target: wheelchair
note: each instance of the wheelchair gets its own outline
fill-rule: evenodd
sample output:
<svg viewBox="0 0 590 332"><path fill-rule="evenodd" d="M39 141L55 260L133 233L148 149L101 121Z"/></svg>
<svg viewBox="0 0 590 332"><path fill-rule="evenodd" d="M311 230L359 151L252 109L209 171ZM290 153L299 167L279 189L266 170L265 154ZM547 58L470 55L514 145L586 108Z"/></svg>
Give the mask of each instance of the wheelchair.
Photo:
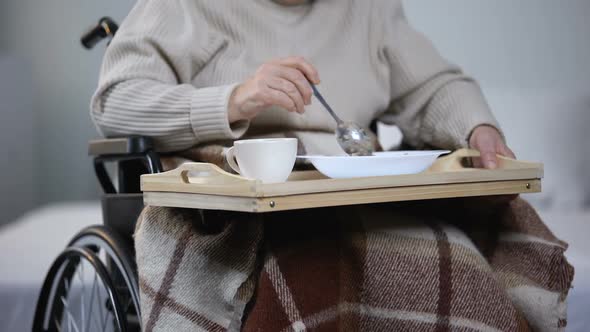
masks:
<svg viewBox="0 0 590 332"><path fill-rule="evenodd" d="M150 138L136 136L92 141L89 145L89 155L93 157L95 173L104 192L101 200L103 217L103 225L90 226L80 231L69 243L53 262L44 280L35 311L32 331L141 331L141 314L139 302L139 287L132 236L136 221L143 208L143 197L140 190L140 174L162 172L160 159ZM112 19L104 17L82 37L81 41L84 47L90 49L102 40L112 38L118 29L117 25ZM107 171L107 163L116 163L118 181L116 187Z"/></svg>
<svg viewBox="0 0 590 332"><path fill-rule="evenodd" d="M132 236L136 222L143 208L143 196L140 189L140 175L163 172L160 157L155 151L152 139L148 137L133 136L90 141L88 153L93 159L95 173L104 193L101 199L103 224L87 227L74 236L61 254L54 260L44 280L35 311L32 330L36 332L55 331L111 331L115 332L142 331L142 326L139 293L139 284ZM113 38L119 26L111 19L106 17L99 20L98 24L82 36L81 43L85 48L90 49L103 40ZM117 187L107 172L106 163L115 163L117 170ZM376 132L376 121L370 125L371 131Z"/></svg>

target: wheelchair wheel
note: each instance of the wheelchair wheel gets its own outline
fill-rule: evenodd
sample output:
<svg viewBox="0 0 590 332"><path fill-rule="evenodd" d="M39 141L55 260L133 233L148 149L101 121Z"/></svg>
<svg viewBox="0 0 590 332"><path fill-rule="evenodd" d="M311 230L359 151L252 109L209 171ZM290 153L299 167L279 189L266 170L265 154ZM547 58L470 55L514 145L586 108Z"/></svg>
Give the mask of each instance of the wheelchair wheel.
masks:
<svg viewBox="0 0 590 332"><path fill-rule="evenodd" d="M37 306L34 319L33 331L141 331L138 290L135 265L130 257L134 251L117 234L102 226L92 226L78 233L72 240L66 250L60 254L51 267L45 280Z"/></svg>

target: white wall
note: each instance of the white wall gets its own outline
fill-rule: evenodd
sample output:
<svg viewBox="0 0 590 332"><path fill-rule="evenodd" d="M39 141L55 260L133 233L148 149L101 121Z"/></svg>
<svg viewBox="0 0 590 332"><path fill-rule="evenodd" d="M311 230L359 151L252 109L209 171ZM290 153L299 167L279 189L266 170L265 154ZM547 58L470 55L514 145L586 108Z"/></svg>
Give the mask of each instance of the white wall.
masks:
<svg viewBox="0 0 590 332"><path fill-rule="evenodd" d="M590 32L590 2L586 0L521 0L517 1L503 0L486 1L482 0L407 0L405 2L408 15L413 23L435 41L441 52L476 76L485 87L518 90L524 89L531 90L545 89L556 90L570 89L588 93L590 48L588 36Z"/></svg>
<svg viewBox="0 0 590 332"><path fill-rule="evenodd" d="M590 148L588 135L590 124L590 0L555 1L551 0L496 0L492 1L474 0L409 0L405 2L408 16L413 25L432 39L444 56L463 67L465 71L478 79L505 132L510 144L520 158L545 162L544 194L528 196L540 207L566 209L579 207L584 201L588 203L590 195L590 176L588 172Z"/></svg>
<svg viewBox="0 0 590 332"><path fill-rule="evenodd" d="M87 141L97 135L90 120L88 106L90 97L96 86L98 72L105 45L101 45L92 51L86 51L79 45L79 37L89 26L96 23L101 16L109 15L121 21L134 1L114 0L92 1L55 0L49 1L19 0L15 1L0 1L0 54L9 55L19 59L19 65L33 76L26 89L34 92L28 105L32 117L36 120L32 162L35 166L34 173L38 175L37 192L34 199L37 204L55 201L85 199L97 197L97 185L92 172L90 159L87 155ZM17 71L8 72L4 70L0 74L0 86L11 85L15 75L20 75ZM22 120L16 117L10 119L2 118L2 127L15 125ZM1 148L0 153L13 150L16 144L25 144L16 137L11 146ZM10 210L13 206L5 200L0 200L0 210ZM0 172L0 183L6 183L10 173ZM1 108L8 107L8 100L2 98L0 102ZM22 137L30 135L30 131L20 131ZM18 149L29 149L26 145Z"/></svg>
<svg viewBox="0 0 590 332"><path fill-rule="evenodd" d="M32 86L32 76L25 63L17 58L0 54L0 72L2 76L0 80L0 143L4 147L0 152L0 196L1 206L10 208L0 208L0 226L5 221L11 220L35 206L36 200L35 182L37 178L32 161L34 153L34 145L36 138L34 127L35 122L34 115L30 110L32 106L31 99L33 95ZM18 140L18 144L14 144L14 140Z"/></svg>

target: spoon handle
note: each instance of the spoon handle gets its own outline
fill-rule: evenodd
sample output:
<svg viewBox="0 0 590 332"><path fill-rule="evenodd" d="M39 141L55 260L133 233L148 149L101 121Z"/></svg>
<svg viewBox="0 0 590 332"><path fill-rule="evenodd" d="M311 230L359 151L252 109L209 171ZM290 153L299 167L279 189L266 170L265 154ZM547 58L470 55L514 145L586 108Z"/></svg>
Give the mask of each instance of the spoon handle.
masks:
<svg viewBox="0 0 590 332"><path fill-rule="evenodd" d="M336 121L337 123L341 123L343 122L335 113L325 100L314 84L310 83L312 89L315 96L326 109Z"/></svg>

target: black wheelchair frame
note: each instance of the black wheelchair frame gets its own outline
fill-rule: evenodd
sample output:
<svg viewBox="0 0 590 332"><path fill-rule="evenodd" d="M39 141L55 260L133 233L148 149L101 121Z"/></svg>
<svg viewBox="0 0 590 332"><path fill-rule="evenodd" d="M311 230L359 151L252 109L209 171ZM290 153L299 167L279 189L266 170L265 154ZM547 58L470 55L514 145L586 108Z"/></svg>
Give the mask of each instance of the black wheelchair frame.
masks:
<svg viewBox="0 0 590 332"><path fill-rule="evenodd" d="M47 274L39 296L32 327L32 331L79 331L83 330L122 331L141 331L141 316L139 304L139 286L132 235L134 231L136 221L143 208L143 198L140 188L140 175L148 173L157 173L163 171L160 159L154 148L153 140L149 137L131 136L90 141L88 153L92 156L95 173L104 193L101 200L103 219L103 225L90 226L80 231L54 261ZM81 37L81 44L89 50L104 39L112 38L119 28L112 19L105 17ZM118 180L116 187L107 171L106 163L117 164ZM91 281L87 280L89 271L93 272Z"/></svg>

